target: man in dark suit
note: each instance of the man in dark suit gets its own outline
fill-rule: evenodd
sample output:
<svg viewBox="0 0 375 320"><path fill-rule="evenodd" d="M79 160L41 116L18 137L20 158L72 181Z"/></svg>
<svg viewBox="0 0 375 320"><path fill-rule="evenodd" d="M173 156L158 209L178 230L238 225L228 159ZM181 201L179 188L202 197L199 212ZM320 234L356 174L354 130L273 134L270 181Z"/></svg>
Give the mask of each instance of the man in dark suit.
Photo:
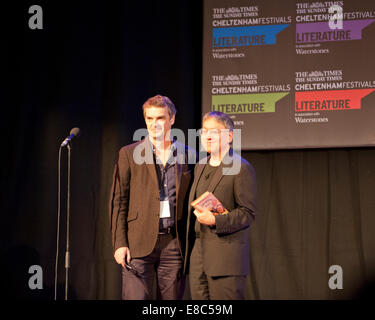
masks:
<svg viewBox="0 0 375 320"><path fill-rule="evenodd" d="M195 166L194 179L189 197L188 224L186 259L185 269L189 269L189 280L192 299L245 299L246 277L249 273L249 228L256 215L256 203L257 199L255 173L251 164L232 151L231 144L233 137L233 122L228 115L220 112L210 112L203 117L201 139L203 146L211 156L202 160ZM190 203L207 191L212 192L230 213L215 216L209 209L197 206L194 210ZM188 260L191 252L190 261Z"/></svg>
<svg viewBox="0 0 375 320"><path fill-rule="evenodd" d="M122 148L119 153L118 160L115 166L110 199L110 223L114 256L117 263L122 265L122 299L152 299L154 277L156 277L158 299L181 299L184 291L184 281L182 274L186 229L186 215L183 214L186 195L190 184L191 172L189 165L189 156L196 156L186 146L171 139L170 131L175 119L176 110L173 103L168 97L158 95L147 100L142 106L148 134L145 139Z"/></svg>

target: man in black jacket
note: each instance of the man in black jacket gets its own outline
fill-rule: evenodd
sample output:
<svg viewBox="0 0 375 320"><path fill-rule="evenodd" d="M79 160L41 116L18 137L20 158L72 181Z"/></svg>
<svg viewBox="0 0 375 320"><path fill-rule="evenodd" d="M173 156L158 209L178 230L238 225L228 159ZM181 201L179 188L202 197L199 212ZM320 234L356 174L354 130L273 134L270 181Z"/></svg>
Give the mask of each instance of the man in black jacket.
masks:
<svg viewBox="0 0 375 320"><path fill-rule="evenodd" d="M231 145L233 138L233 121L226 114L219 112L210 112L203 117L202 126L202 145L211 156L200 161L195 167L194 178L189 197L189 204L207 191L212 192L230 213L222 215L215 215L208 209L200 207L193 208L190 204L188 213L187 240L186 260L190 258L189 264L185 264L185 270L189 268L190 291L193 299L244 299L245 295L246 277L249 273L249 228L256 215L256 182L254 169L250 163L233 152Z"/></svg>

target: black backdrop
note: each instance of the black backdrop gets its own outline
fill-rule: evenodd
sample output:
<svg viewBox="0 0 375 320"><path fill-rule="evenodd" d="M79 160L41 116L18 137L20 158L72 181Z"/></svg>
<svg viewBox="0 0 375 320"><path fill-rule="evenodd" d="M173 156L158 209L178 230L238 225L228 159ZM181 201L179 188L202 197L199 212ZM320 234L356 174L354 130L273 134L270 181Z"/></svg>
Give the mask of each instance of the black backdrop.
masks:
<svg viewBox="0 0 375 320"><path fill-rule="evenodd" d="M110 2L72 1L19 1L3 6L5 24L1 31L6 57L3 61L2 138L1 191L1 271L5 284L1 294L8 298L53 299L57 211L57 166L58 146L74 126L80 127L83 133L72 145L71 243L71 299L120 299L120 271L113 259L108 225L107 206L113 166L120 147L131 142L134 130L144 126L141 105L149 97L158 93L169 96L175 103L178 110L175 126L182 129L199 128L201 112L202 6L200 1L114 1ZM250 299L336 299L353 297L360 287L373 278L375 263L375 196L375 148L344 149L249 151L242 153L256 168L259 193L259 215L251 231L252 276L248 279L247 294ZM28 8L34 4L42 5L44 15L44 30L28 29ZM42 265L44 290L28 289L28 268L34 264ZM329 290L329 265L339 265L343 267L344 290ZM63 297L64 275L63 261L65 233L62 229L59 275L59 296ZM66 155L64 151L62 172L66 172Z"/></svg>

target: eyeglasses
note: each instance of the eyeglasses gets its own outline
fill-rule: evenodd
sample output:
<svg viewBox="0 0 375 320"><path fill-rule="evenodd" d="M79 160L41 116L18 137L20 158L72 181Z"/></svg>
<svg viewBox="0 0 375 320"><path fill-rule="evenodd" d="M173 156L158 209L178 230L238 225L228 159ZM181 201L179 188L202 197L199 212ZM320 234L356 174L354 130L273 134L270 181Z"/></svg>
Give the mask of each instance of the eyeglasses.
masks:
<svg viewBox="0 0 375 320"><path fill-rule="evenodd" d="M222 134L229 134L230 129L208 129L202 128L200 129L199 130L199 134L202 135L218 136Z"/></svg>

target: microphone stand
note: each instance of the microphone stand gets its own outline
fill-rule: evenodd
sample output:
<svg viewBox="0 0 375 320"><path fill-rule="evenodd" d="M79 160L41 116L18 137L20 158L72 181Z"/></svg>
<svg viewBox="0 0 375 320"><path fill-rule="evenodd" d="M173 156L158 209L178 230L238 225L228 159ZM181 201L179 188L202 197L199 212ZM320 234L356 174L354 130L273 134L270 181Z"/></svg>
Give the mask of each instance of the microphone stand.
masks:
<svg viewBox="0 0 375 320"><path fill-rule="evenodd" d="M70 250L69 252L70 246L70 214L70 172L71 154L71 150L70 141L67 145L68 153L68 166L67 187L67 212L66 239L66 243L65 264L65 300L68 300L68 290L69 279L70 257Z"/></svg>
<svg viewBox="0 0 375 320"><path fill-rule="evenodd" d="M66 242L65 265L65 300L68 300L69 269L70 267L70 179L71 165L70 167L71 159L71 147L70 142L67 145L68 152L67 177L67 199L66 206L67 214L66 237ZM58 162L58 204L57 227L56 254L55 269L55 285L54 300L57 300L58 273L59 248L60 228L61 197L61 152L63 147L61 145L59 149Z"/></svg>
<svg viewBox="0 0 375 320"><path fill-rule="evenodd" d="M58 160L58 198L57 221L57 229L56 250L55 273L55 287L54 300L57 300L57 290L59 250L60 223L61 203L61 155L62 149L66 146L68 150L67 179L67 199L66 208L67 212L66 233L66 242L65 265L65 300L68 300L69 271L70 265L70 187L71 165L71 147L70 143L73 138L78 136L80 132L79 128L75 127L70 131L70 135L62 142L59 149Z"/></svg>

